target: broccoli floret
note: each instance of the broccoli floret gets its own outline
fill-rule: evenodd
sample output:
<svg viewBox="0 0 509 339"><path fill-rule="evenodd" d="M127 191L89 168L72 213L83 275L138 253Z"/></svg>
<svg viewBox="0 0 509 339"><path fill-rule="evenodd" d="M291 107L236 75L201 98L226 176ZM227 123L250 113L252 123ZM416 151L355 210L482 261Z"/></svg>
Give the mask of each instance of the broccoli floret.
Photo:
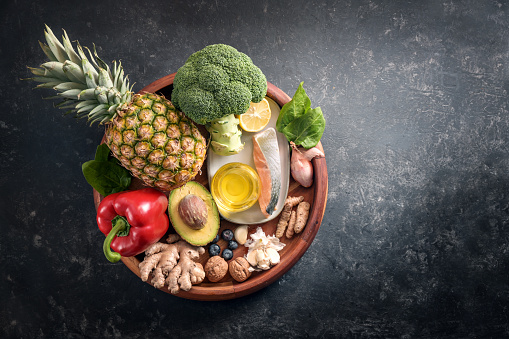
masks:
<svg viewBox="0 0 509 339"><path fill-rule="evenodd" d="M266 77L258 67L254 65L249 57L230 46L222 44L214 44L192 54L178 71L174 79L171 100L175 107L183 112L191 119L200 125L233 114L239 115L246 112L251 102L259 102L265 97L267 90L267 84Z"/></svg>

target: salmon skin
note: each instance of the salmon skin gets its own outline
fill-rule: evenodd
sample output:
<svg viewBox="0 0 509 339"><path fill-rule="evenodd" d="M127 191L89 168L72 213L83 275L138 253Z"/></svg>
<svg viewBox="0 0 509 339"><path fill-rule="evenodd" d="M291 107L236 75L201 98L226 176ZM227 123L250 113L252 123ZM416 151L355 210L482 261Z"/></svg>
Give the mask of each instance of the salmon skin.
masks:
<svg viewBox="0 0 509 339"><path fill-rule="evenodd" d="M269 128L253 136L253 157L256 169L260 178L261 193L258 201L263 214L268 217L275 211L279 198L281 186L281 168L279 150L275 128Z"/></svg>

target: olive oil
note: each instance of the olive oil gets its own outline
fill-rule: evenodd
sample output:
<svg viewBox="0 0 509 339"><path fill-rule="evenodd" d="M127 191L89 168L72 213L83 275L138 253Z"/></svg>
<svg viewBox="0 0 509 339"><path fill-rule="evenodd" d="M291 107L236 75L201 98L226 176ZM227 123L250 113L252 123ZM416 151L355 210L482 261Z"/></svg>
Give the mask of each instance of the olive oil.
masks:
<svg viewBox="0 0 509 339"><path fill-rule="evenodd" d="M212 180L211 191L213 197L220 209L230 212L238 212L246 210L255 204L259 197L260 191L259 177L255 170L249 166L238 162L230 163L223 166L217 171Z"/></svg>

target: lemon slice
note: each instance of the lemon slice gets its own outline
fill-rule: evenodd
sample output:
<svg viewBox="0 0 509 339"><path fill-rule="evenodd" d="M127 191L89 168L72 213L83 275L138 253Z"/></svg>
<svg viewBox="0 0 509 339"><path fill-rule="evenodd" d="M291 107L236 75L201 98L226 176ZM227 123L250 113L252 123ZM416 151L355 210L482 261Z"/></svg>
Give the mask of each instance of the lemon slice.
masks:
<svg viewBox="0 0 509 339"><path fill-rule="evenodd" d="M242 114L238 117L240 121L240 125L243 130L249 132L257 132L262 130L269 123L271 116L271 112L269 102L265 98L258 103L251 102L249 108L246 113Z"/></svg>

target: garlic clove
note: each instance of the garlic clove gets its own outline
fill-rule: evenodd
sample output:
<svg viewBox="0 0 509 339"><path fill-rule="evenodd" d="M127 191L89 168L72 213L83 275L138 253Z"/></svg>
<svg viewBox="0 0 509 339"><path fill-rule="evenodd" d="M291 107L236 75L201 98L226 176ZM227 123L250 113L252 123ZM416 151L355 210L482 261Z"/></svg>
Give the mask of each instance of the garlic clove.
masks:
<svg viewBox="0 0 509 339"><path fill-rule="evenodd" d="M256 266L257 266L262 269L266 269L263 267L270 266L270 263L269 258L262 249L258 249L257 251L256 249Z"/></svg>
<svg viewBox="0 0 509 339"><path fill-rule="evenodd" d="M258 250L255 250L255 257L258 264L259 265L264 262L268 260L269 258L264 251L265 250L260 249L256 249Z"/></svg>
<svg viewBox="0 0 509 339"><path fill-rule="evenodd" d="M241 225L243 226L239 226L235 229L234 234L235 239L240 245L244 245L246 243L248 235L248 225Z"/></svg>
<svg viewBox="0 0 509 339"><path fill-rule="evenodd" d="M270 269L271 265L270 262L270 258L267 254L263 249L257 249L256 252L257 267L263 270L267 270Z"/></svg>
<svg viewBox="0 0 509 339"><path fill-rule="evenodd" d="M256 254L256 250L248 251L246 258L250 264L251 266L256 267L257 265Z"/></svg>
<svg viewBox="0 0 509 339"><path fill-rule="evenodd" d="M263 270L269 270L271 267L269 263L264 263L260 265L257 267Z"/></svg>
<svg viewBox="0 0 509 339"><path fill-rule="evenodd" d="M265 251L269 259L270 263L272 266L278 264L280 261L280 256L278 252L278 251L273 248L267 248L266 251Z"/></svg>

